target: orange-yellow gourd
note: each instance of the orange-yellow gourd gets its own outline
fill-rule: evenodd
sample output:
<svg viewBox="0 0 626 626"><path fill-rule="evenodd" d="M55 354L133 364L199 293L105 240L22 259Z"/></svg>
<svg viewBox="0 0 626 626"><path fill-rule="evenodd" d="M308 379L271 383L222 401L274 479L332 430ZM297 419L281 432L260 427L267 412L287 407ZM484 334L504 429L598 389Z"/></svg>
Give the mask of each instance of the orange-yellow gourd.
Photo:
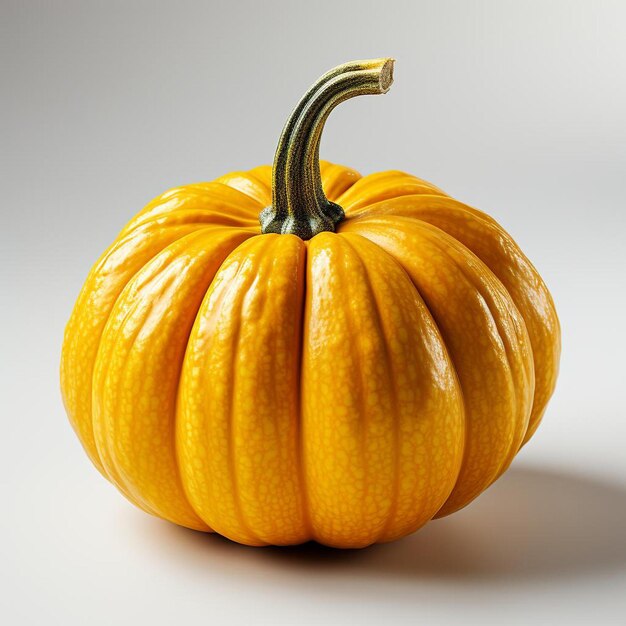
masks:
<svg viewBox="0 0 626 626"><path fill-rule="evenodd" d="M540 276L510 236L491 217L452 198L428 182L395 170L362 176L350 168L319 161L319 140L324 122L335 104L355 95L386 92L391 83L391 59L347 63L325 74L307 93L284 128L274 164L175 189L156 198L128 223L90 272L66 328L61 367L62 393L69 418L94 465L132 502L149 513L189 528L216 532L247 545L294 544L311 540L338 547L359 547L403 537L432 519L463 508L499 477L536 429L555 385L560 350L559 325L552 299Z"/></svg>

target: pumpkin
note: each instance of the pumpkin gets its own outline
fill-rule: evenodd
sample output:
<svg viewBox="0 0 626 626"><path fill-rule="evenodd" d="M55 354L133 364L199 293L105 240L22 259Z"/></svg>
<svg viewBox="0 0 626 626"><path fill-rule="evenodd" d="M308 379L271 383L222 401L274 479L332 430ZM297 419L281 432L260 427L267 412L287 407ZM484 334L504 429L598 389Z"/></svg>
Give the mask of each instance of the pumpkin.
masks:
<svg viewBox="0 0 626 626"><path fill-rule="evenodd" d="M192 529L216 533L252 546L297 544L311 540L338 547L361 547L406 536L433 519L460 510L494 482L535 432L555 385L560 351L559 321L544 281L510 236L491 217L450 197L433 184L397 170L363 176L352 169L319 160L320 133L330 112L339 103L356 95L386 93L392 82L393 60L381 59L343 64L319 78L296 107L281 136L274 164L171 190L156 198L132 219L93 267L79 296L65 332L61 369L62 394L69 419L93 463L130 501L148 513Z"/></svg>

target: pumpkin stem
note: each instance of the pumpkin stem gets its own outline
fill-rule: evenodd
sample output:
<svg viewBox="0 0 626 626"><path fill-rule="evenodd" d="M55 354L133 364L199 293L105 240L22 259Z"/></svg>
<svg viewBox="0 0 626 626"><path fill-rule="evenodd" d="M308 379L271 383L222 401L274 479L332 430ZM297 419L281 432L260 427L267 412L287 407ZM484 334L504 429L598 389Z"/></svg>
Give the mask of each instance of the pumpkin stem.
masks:
<svg viewBox="0 0 626 626"><path fill-rule="evenodd" d="M275 155L272 177L272 205L263 210L259 217L263 233L292 233L306 241L322 231L335 231L335 225L345 217L343 209L326 198L322 186L319 162L319 147L323 127L331 111L340 103L355 96L387 93L393 81L393 59L383 58L371 60L354 61L336 67L325 74L307 91L290 116L282 132Z"/></svg>

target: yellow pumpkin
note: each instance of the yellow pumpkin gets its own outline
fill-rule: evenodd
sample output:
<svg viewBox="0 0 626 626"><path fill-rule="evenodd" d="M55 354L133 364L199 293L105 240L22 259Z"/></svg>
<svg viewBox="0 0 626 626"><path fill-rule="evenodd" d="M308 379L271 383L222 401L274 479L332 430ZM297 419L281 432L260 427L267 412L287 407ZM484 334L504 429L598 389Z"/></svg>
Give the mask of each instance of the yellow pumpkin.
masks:
<svg viewBox="0 0 626 626"><path fill-rule="evenodd" d="M432 184L396 170L362 176L350 168L319 161L319 138L331 108L354 95L386 93L392 81L392 59L347 63L328 72L312 86L290 117L279 143L274 164L167 191L150 203L128 223L90 272L66 329L61 366L62 393L69 418L94 465L132 502L149 513L193 529L216 532L247 545L292 544L313 540L336 547L357 547L397 539L468 504L502 474L537 427L555 385L560 350L559 325L553 302L540 276L509 235L491 217L452 198Z"/></svg>

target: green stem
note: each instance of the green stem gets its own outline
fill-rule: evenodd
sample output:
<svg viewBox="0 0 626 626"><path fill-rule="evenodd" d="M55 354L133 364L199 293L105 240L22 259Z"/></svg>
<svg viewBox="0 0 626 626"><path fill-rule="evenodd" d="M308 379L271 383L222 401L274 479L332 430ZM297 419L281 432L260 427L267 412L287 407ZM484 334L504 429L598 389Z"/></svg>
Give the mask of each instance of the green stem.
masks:
<svg viewBox="0 0 626 626"><path fill-rule="evenodd" d="M280 138L275 157L272 178L272 205L264 209L259 217L263 233L292 233L307 241L321 231L335 231L335 225L344 217L343 209L328 200L323 192L319 164L319 146L324 125L331 111L340 103L355 96L386 93L390 87L393 79L393 59L386 58L346 63L327 72L308 90L287 121Z"/></svg>

